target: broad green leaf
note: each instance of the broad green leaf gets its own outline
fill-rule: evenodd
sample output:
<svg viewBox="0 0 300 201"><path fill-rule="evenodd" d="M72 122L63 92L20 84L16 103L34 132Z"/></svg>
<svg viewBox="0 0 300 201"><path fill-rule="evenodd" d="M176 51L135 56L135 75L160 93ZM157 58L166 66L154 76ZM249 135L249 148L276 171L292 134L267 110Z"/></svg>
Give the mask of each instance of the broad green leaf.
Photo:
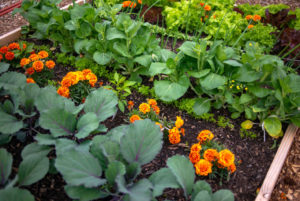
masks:
<svg viewBox="0 0 300 201"><path fill-rule="evenodd" d="M16 188L11 188L1 189L0 191L0 195L1 201L35 201L34 197L28 190L22 189L15 187Z"/></svg>
<svg viewBox="0 0 300 201"><path fill-rule="evenodd" d="M210 99L202 98L197 98L195 102L193 107L193 111L198 115L203 115L201 114L207 113L209 112L211 107L211 103Z"/></svg>
<svg viewBox="0 0 300 201"><path fill-rule="evenodd" d="M194 201L213 201L212 198L212 197L207 191L203 190L201 191L197 194L193 200Z"/></svg>
<svg viewBox="0 0 300 201"><path fill-rule="evenodd" d="M291 93L299 93L300 91L299 87L300 85L300 76L295 74L291 74L289 75L284 78L284 82L288 85L289 88Z"/></svg>
<svg viewBox="0 0 300 201"><path fill-rule="evenodd" d="M227 190L225 190L221 189L223 190L218 190L218 191L214 193L212 197L213 197L212 201L234 201L234 195L231 191Z"/></svg>
<svg viewBox="0 0 300 201"><path fill-rule="evenodd" d="M0 88L2 88L2 86L5 90L14 89L15 89L19 87L24 87L22 86L26 85L26 76L23 74L15 72L7 72L0 76Z"/></svg>
<svg viewBox="0 0 300 201"><path fill-rule="evenodd" d="M97 187L106 183L106 180L100 178L102 171L101 167L96 158L93 157L89 152L76 150L71 150L65 153L58 156L56 160L55 166L57 170L61 173L68 184L75 186L83 185L88 188Z"/></svg>
<svg viewBox="0 0 300 201"><path fill-rule="evenodd" d="M159 74L170 74L172 71L167 67L166 63L162 63L156 62L157 63L152 63L150 66L149 71L149 75L152 76Z"/></svg>
<svg viewBox="0 0 300 201"><path fill-rule="evenodd" d="M118 99L116 95L110 90L104 89L105 88L100 88L89 94L89 95L86 99L84 107L84 111L87 112L94 112L97 116L97 117L100 122L103 121L112 116L117 112L117 108L116 106L118 103Z"/></svg>
<svg viewBox="0 0 300 201"><path fill-rule="evenodd" d="M97 129L99 125L99 121L95 113L89 112L80 117L80 118L77 124L77 131L78 131L76 135L75 136L80 139L83 138L87 137L91 132Z"/></svg>
<svg viewBox="0 0 300 201"><path fill-rule="evenodd" d="M240 117L241 113L239 112L235 112L231 114L231 118L234 119L236 119Z"/></svg>
<svg viewBox="0 0 300 201"><path fill-rule="evenodd" d="M192 199L192 200L196 200L195 201L198 199L194 199L197 195L199 192L204 191L208 192L209 195L212 195L212 191L211 187L206 181L202 180L198 181L194 184L193 188Z"/></svg>
<svg viewBox="0 0 300 201"><path fill-rule="evenodd" d="M76 116L66 111L59 108L53 108L41 114L40 117L39 122L41 126L45 129L49 129L52 135L55 137L70 135L74 134L76 123Z"/></svg>
<svg viewBox="0 0 300 201"><path fill-rule="evenodd" d="M118 157L120 153L120 149L119 144L113 141L108 141L104 143L103 143L100 145L103 152L103 153L110 163L111 162L117 160Z"/></svg>
<svg viewBox="0 0 300 201"><path fill-rule="evenodd" d="M165 188L178 188L180 187L175 177L172 172L169 168L161 168L161 169L152 174L149 179L153 185L153 196L156 197L162 195Z"/></svg>
<svg viewBox="0 0 300 201"><path fill-rule="evenodd" d="M70 150L74 149L79 145L73 140L72 140L64 138L61 138L57 139L55 143L56 155L64 154L66 152Z"/></svg>
<svg viewBox="0 0 300 201"><path fill-rule="evenodd" d="M244 104L248 103L252 100L252 96L248 94L242 94L239 101L240 104Z"/></svg>
<svg viewBox="0 0 300 201"><path fill-rule="evenodd" d="M268 96L272 91L270 89L259 87L261 86L249 86L248 89L249 87L249 92L250 92L256 96L260 98L262 98Z"/></svg>
<svg viewBox="0 0 300 201"><path fill-rule="evenodd" d="M126 35L121 31L120 32L117 28L113 27L111 27L107 29L106 34L106 38L107 40L122 39L126 39Z"/></svg>
<svg viewBox="0 0 300 201"><path fill-rule="evenodd" d="M34 138L40 146L41 145L55 145L56 140L57 139L52 136L53 135L48 134L44 134L38 133Z"/></svg>
<svg viewBox="0 0 300 201"><path fill-rule="evenodd" d="M120 126L119 126L110 130L106 135L108 137L110 137L110 139L119 143L120 145L122 137L127 133L127 129L130 127L127 125L122 125Z"/></svg>
<svg viewBox="0 0 300 201"><path fill-rule="evenodd" d="M13 103L9 100L5 100L2 106L0 104L0 110L2 110L7 113L11 115L13 115L15 112L15 107Z"/></svg>
<svg viewBox="0 0 300 201"><path fill-rule="evenodd" d="M211 90L219 87L224 85L226 83L227 79L226 77L222 76L219 75L214 73L210 73L208 76L203 79L201 79L200 83L202 87L203 87L207 90Z"/></svg>
<svg viewBox="0 0 300 201"><path fill-rule="evenodd" d="M35 104L37 108L41 113L53 108L63 108L64 106L64 104L63 97L57 94L56 89L52 86L48 86L46 87L41 89L38 97L35 101Z"/></svg>
<svg viewBox="0 0 300 201"><path fill-rule="evenodd" d="M176 56L177 55L173 52L169 50L165 49L161 49L160 51L161 55L162 58L161 58L163 62L167 62L167 60L171 58L172 59L174 59Z"/></svg>
<svg viewBox="0 0 300 201"><path fill-rule="evenodd" d="M137 162L141 165L148 163L154 159L157 154L158 154L162 147L162 134L159 128L155 124L155 123L148 119L141 121L136 121L132 124L130 124L126 132L121 141L121 152L126 161L130 163Z"/></svg>
<svg viewBox="0 0 300 201"><path fill-rule="evenodd" d="M151 55L141 55L143 56L136 57L134 60L134 62L136 62L145 67L148 67L151 63L152 59Z"/></svg>
<svg viewBox="0 0 300 201"><path fill-rule="evenodd" d="M227 60L222 62L231 66L237 67L241 67L243 65L235 60Z"/></svg>
<svg viewBox="0 0 300 201"><path fill-rule="evenodd" d="M188 198L188 195L191 194L193 188L195 177L195 171L193 165L188 159L183 156L177 155L175 155L167 160L167 165L172 172L176 178L181 187L184 191L185 197Z"/></svg>
<svg viewBox="0 0 300 201"><path fill-rule="evenodd" d="M115 183L115 180L118 175L122 175L123 176L126 172L126 168L124 164L118 161L116 161L109 163L109 164L105 172L106 180L107 178L108 183L113 184Z"/></svg>
<svg viewBox="0 0 300 201"><path fill-rule="evenodd" d="M48 155L48 154L51 150L52 149L48 146L40 145L36 143L30 143L32 144L28 144L22 151L21 155L23 160L27 159L26 158L26 157L30 157L31 156L36 155L36 157L44 157Z"/></svg>
<svg viewBox="0 0 300 201"><path fill-rule="evenodd" d="M77 37L84 39L86 38L91 34L92 30L90 24L84 21L80 23L80 27L75 30L75 33Z"/></svg>
<svg viewBox="0 0 300 201"><path fill-rule="evenodd" d="M42 155L36 154L32 154L34 155L27 156L24 158L19 167L18 176L18 180L19 186L31 185L32 184L38 181L44 177L47 173L49 169L49 159L46 157Z"/></svg>
<svg viewBox="0 0 300 201"><path fill-rule="evenodd" d="M0 184L3 185L5 184L9 177L9 176L11 173L13 159L11 154L4 149L2 147L0 150Z"/></svg>
<svg viewBox="0 0 300 201"><path fill-rule="evenodd" d="M113 45L113 49L119 54L124 57L130 58L131 56L129 52L129 51L124 43L120 42L114 42Z"/></svg>
<svg viewBox="0 0 300 201"><path fill-rule="evenodd" d="M10 64L2 62L0 62L0 74L7 71L9 68Z"/></svg>
<svg viewBox="0 0 300 201"><path fill-rule="evenodd" d="M151 190L152 186L152 184L146 179L142 179L129 188L128 189L129 192L127 193L129 197L130 201L147 201L151 200L152 196Z"/></svg>
<svg viewBox="0 0 300 201"><path fill-rule="evenodd" d="M189 56L194 58L198 58L198 56L196 52L194 51L196 44L195 42L193 42L187 41L183 43L179 48L179 50L183 52L185 54Z"/></svg>
<svg viewBox="0 0 300 201"><path fill-rule="evenodd" d="M13 134L20 130L22 127L23 129L23 122L18 120L17 118L4 112L0 111L0 133L7 134Z"/></svg>
<svg viewBox="0 0 300 201"><path fill-rule="evenodd" d="M234 77L233 75L233 79L234 79L241 82L253 82L259 79L262 75L262 73L261 72L257 72L250 70L249 70L245 67L244 66L240 68L238 72Z"/></svg>
<svg viewBox="0 0 300 201"><path fill-rule="evenodd" d="M253 126L253 122L249 120L247 120L243 122L242 121L241 126L242 128L247 129L247 130L252 128Z"/></svg>
<svg viewBox="0 0 300 201"><path fill-rule="evenodd" d="M98 52L98 51L94 53L93 58L97 63L101 65L105 65L109 63L110 62L112 58L110 54L102 52Z"/></svg>
<svg viewBox="0 0 300 201"><path fill-rule="evenodd" d="M274 137L278 137L280 134L282 130L282 125L280 121L277 117L269 117L263 121L264 125L264 127L270 136Z"/></svg>
<svg viewBox="0 0 300 201"><path fill-rule="evenodd" d="M74 49L77 54L80 54L81 50L84 49L85 45L86 46L88 42L88 40L76 40L74 44Z"/></svg>
<svg viewBox="0 0 300 201"><path fill-rule="evenodd" d="M210 71L210 69L204 69L206 70L202 70L197 72L188 72L188 73L191 77L200 78L201 78L207 75Z"/></svg>
<svg viewBox="0 0 300 201"><path fill-rule="evenodd" d="M10 142L12 138L12 135L10 135L0 134L0 145L2 145L6 144Z"/></svg>
<svg viewBox="0 0 300 201"><path fill-rule="evenodd" d="M188 77L184 75L181 77L180 77L178 82L174 82L167 80L157 81L157 79L154 83L154 87L156 95L162 100L165 101L173 101L178 99L183 96L188 89L189 87L190 82Z"/></svg>
<svg viewBox="0 0 300 201"><path fill-rule="evenodd" d="M292 117L291 120L292 123L297 126L300 127L300 117L296 118L298 117Z"/></svg>
<svg viewBox="0 0 300 201"><path fill-rule="evenodd" d="M87 188L83 186L74 186L66 185L64 188L66 192L70 198L82 201L86 201L95 200L102 198L104 198L108 196L108 194L104 192L99 189L95 188Z"/></svg>

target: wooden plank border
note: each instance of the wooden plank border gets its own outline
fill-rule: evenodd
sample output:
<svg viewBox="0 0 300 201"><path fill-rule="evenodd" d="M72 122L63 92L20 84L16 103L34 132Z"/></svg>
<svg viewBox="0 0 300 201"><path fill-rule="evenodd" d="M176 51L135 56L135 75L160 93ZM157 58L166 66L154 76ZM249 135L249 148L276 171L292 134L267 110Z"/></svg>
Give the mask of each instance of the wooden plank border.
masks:
<svg viewBox="0 0 300 201"><path fill-rule="evenodd" d="M0 37L0 46L6 45L14 41L18 40L21 35L21 27L17 28L1 36ZM59 9L65 10L69 8L69 6L71 6L74 4L73 3L69 4ZM80 4L82 4L86 2L86 0L78 0L76 1L75 2L75 3Z"/></svg>
<svg viewBox="0 0 300 201"><path fill-rule="evenodd" d="M267 201L271 198L272 192L274 188L286 158L288 154L293 141L296 135L300 130L297 126L290 124L287 129L281 142L280 146L277 151L272 163L269 169L262 185L260 191L255 200L256 201Z"/></svg>

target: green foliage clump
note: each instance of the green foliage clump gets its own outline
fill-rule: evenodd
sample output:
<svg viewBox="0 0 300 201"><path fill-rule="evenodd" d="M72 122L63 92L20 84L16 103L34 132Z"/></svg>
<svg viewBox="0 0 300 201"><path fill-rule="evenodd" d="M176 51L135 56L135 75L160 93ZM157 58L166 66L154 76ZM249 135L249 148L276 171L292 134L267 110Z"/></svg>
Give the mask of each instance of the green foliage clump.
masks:
<svg viewBox="0 0 300 201"><path fill-rule="evenodd" d="M297 30L300 30L300 8L298 8L294 11L290 11L289 14L289 15L291 14L295 14L296 16L296 20L293 20L290 25L290 27L291 27Z"/></svg>
<svg viewBox="0 0 300 201"><path fill-rule="evenodd" d="M241 138L249 138L253 139L257 138L258 134L255 133L255 132L242 128L240 130L240 134Z"/></svg>
<svg viewBox="0 0 300 201"><path fill-rule="evenodd" d="M230 123L230 119L223 116L218 116L217 125L223 128L229 127L230 129L234 129L234 125Z"/></svg>
<svg viewBox="0 0 300 201"><path fill-rule="evenodd" d="M58 53L54 56L56 56L56 63L60 64L73 66L75 65L76 57L74 56L69 55L66 53Z"/></svg>
<svg viewBox="0 0 300 201"><path fill-rule="evenodd" d="M96 7L98 8L104 6L106 4L112 6L116 4L122 3L124 1L120 0L95 0L93 1Z"/></svg>
<svg viewBox="0 0 300 201"><path fill-rule="evenodd" d="M268 9L271 14L275 14L283 9L289 9L290 7L290 6L283 4L273 4L265 6L261 6L260 4L249 5L251 4L247 3L246 4L242 4L238 5L238 8L242 11L243 11L245 16L248 15L254 15L256 14L262 16L260 17L265 17L265 10Z"/></svg>
<svg viewBox="0 0 300 201"><path fill-rule="evenodd" d="M37 53L42 50L47 51L49 55L49 57L52 57L52 51L50 50L50 46L48 45L34 45L33 48L35 51Z"/></svg>
<svg viewBox="0 0 300 201"><path fill-rule="evenodd" d="M100 65L95 62L94 60L86 58L87 57L82 57L77 59L74 66L79 70L90 69L91 69L93 73L94 73L99 77L104 77L109 79L113 78L113 73L110 73L109 70L107 70L105 66Z"/></svg>

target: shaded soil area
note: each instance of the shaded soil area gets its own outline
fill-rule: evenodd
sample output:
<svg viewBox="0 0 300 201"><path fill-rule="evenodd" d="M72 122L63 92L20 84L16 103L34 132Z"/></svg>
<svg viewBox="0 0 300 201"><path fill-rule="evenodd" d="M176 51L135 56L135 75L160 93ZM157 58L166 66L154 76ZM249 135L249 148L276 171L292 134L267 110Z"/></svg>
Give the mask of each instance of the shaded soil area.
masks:
<svg viewBox="0 0 300 201"><path fill-rule="evenodd" d="M300 200L300 130L298 130L298 134L296 135L292 146L286 160L278 179L276 185L272 194L272 198L271 201L287 201L285 200L293 201Z"/></svg>
<svg viewBox="0 0 300 201"><path fill-rule="evenodd" d="M239 4L243 4L247 3L252 4L260 4L264 6L272 4L285 4L290 6L292 10L293 9L300 8L300 1L298 0L237 0L236 3Z"/></svg>

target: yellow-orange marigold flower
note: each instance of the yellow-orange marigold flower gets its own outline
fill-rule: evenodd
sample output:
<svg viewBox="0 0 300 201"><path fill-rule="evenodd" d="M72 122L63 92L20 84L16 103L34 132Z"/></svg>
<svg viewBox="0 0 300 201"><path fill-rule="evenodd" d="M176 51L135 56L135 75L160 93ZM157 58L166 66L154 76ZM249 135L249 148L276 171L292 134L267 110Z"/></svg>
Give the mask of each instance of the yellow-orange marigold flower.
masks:
<svg viewBox="0 0 300 201"><path fill-rule="evenodd" d="M154 99L150 99L149 98L148 103L151 107L157 106L157 101Z"/></svg>
<svg viewBox="0 0 300 201"><path fill-rule="evenodd" d="M179 133L169 133L169 142L172 144L177 144L181 141L181 137Z"/></svg>
<svg viewBox="0 0 300 201"><path fill-rule="evenodd" d="M9 50L7 46L4 46L0 48L0 53L2 54L6 54L8 51Z"/></svg>
<svg viewBox="0 0 300 201"><path fill-rule="evenodd" d="M253 18L254 21L260 21L261 20L261 16L259 15L254 15Z"/></svg>
<svg viewBox="0 0 300 201"><path fill-rule="evenodd" d="M13 60L14 58L15 57L13 52L8 52L5 54L5 58L8 60Z"/></svg>
<svg viewBox="0 0 300 201"><path fill-rule="evenodd" d="M157 106L153 106L152 108L154 112L158 115L160 112L160 108Z"/></svg>
<svg viewBox="0 0 300 201"><path fill-rule="evenodd" d="M190 161L194 164L200 161L200 156L199 152L190 152L189 157Z"/></svg>
<svg viewBox="0 0 300 201"><path fill-rule="evenodd" d="M28 68L26 69L26 73L29 75L32 75L35 71L33 67Z"/></svg>
<svg viewBox="0 0 300 201"><path fill-rule="evenodd" d="M206 141L208 140L212 140L214 136L212 132L208 130L204 130L200 132L197 137L197 141L198 139L200 144L201 144Z"/></svg>
<svg viewBox="0 0 300 201"><path fill-rule="evenodd" d="M3 58L3 57L1 53L0 56L0 62Z"/></svg>
<svg viewBox="0 0 300 201"><path fill-rule="evenodd" d="M186 129L182 128L181 127L180 132L182 135L183 136L185 136L185 130Z"/></svg>
<svg viewBox="0 0 300 201"><path fill-rule="evenodd" d="M53 69L55 66L55 62L52 60L48 60L48 62L47 60L45 64L48 69Z"/></svg>
<svg viewBox="0 0 300 201"><path fill-rule="evenodd" d="M205 158L203 159L207 159L206 160L211 162L217 160L219 156L219 154L217 150L215 149L207 149L204 153L203 157Z"/></svg>
<svg viewBox="0 0 300 201"><path fill-rule="evenodd" d="M26 81L28 83L35 83L35 81L31 78L27 78Z"/></svg>
<svg viewBox="0 0 300 201"><path fill-rule="evenodd" d="M9 50L19 49L19 44L17 43L12 43L8 45Z"/></svg>
<svg viewBox="0 0 300 201"><path fill-rule="evenodd" d="M28 58L32 61L36 61L39 60L40 56L39 58L39 55L35 54L31 54Z"/></svg>
<svg viewBox="0 0 300 201"><path fill-rule="evenodd" d="M44 65L42 61L35 61L32 66L36 72L41 72L43 69Z"/></svg>
<svg viewBox="0 0 300 201"><path fill-rule="evenodd" d="M130 122L133 123L137 120L141 120L141 118L137 115L132 115L130 118Z"/></svg>
<svg viewBox="0 0 300 201"><path fill-rule="evenodd" d="M229 172L234 173L236 170L236 166L233 162L233 164L228 167L227 166L228 171L231 171Z"/></svg>
<svg viewBox="0 0 300 201"><path fill-rule="evenodd" d="M72 81L72 85L74 85L78 83L79 81L79 79L76 73L74 72L68 72L66 76L63 78L68 78Z"/></svg>
<svg viewBox="0 0 300 201"><path fill-rule="evenodd" d="M175 126L179 129L180 128L183 126L184 122L180 116L176 116Z"/></svg>
<svg viewBox="0 0 300 201"><path fill-rule="evenodd" d="M135 8L137 4L131 1L124 1L122 4L124 5L122 6L123 8L130 7L131 8L133 6Z"/></svg>
<svg viewBox="0 0 300 201"><path fill-rule="evenodd" d="M69 98L69 94L70 96L69 92L69 88L68 87L64 87L62 86L58 88L57 93L62 96L68 98Z"/></svg>
<svg viewBox="0 0 300 201"><path fill-rule="evenodd" d="M201 145L197 143L198 144L193 144L190 150L190 152L200 152L202 148Z"/></svg>
<svg viewBox="0 0 300 201"><path fill-rule="evenodd" d="M86 69L82 70L83 75L86 76L90 73L91 73L93 72L89 69Z"/></svg>
<svg viewBox="0 0 300 201"><path fill-rule="evenodd" d="M61 85L64 87L68 87L72 86L72 80L70 78L66 77L64 77L61 82Z"/></svg>
<svg viewBox="0 0 300 201"><path fill-rule="evenodd" d="M227 149L225 149L219 152L219 158L218 163L225 167L228 167L234 163L235 157L233 153L229 150Z"/></svg>
<svg viewBox="0 0 300 201"><path fill-rule="evenodd" d="M196 170L196 173L197 175L206 176L212 172L212 164L208 161L204 159L200 159L199 162L198 162L194 165Z"/></svg>
<svg viewBox="0 0 300 201"><path fill-rule="evenodd" d="M150 105L146 103L143 103L139 105L139 111L145 114L149 112L150 112Z"/></svg>
<svg viewBox="0 0 300 201"><path fill-rule="evenodd" d="M138 0L138 3L141 4L142 4L142 0Z"/></svg>
<svg viewBox="0 0 300 201"><path fill-rule="evenodd" d="M24 66L29 64L30 63L30 59L26 58L22 58L20 62L21 67L25 67Z"/></svg>
<svg viewBox="0 0 300 201"><path fill-rule="evenodd" d="M43 59L43 58L47 58L49 55L47 51L41 50L43 51L41 51L38 53L39 57Z"/></svg>
<svg viewBox="0 0 300 201"><path fill-rule="evenodd" d="M203 7L205 3L201 2L200 1L200 6Z"/></svg>
<svg viewBox="0 0 300 201"><path fill-rule="evenodd" d="M254 27L254 25L248 25L248 29L250 29Z"/></svg>
<svg viewBox="0 0 300 201"><path fill-rule="evenodd" d="M245 19L250 20L254 17L251 15L247 15L245 18Z"/></svg>
<svg viewBox="0 0 300 201"><path fill-rule="evenodd" d="M132 101L128 101L128 106L127 106L130 111L134 106L134 102Z"/></svg>
<svg viewBox="0 0 300 201"><path fill-rule="evenodd" d="M207 5L205 5L204 8L204 10L209 11L211 10L211 6Z"/></svg>

